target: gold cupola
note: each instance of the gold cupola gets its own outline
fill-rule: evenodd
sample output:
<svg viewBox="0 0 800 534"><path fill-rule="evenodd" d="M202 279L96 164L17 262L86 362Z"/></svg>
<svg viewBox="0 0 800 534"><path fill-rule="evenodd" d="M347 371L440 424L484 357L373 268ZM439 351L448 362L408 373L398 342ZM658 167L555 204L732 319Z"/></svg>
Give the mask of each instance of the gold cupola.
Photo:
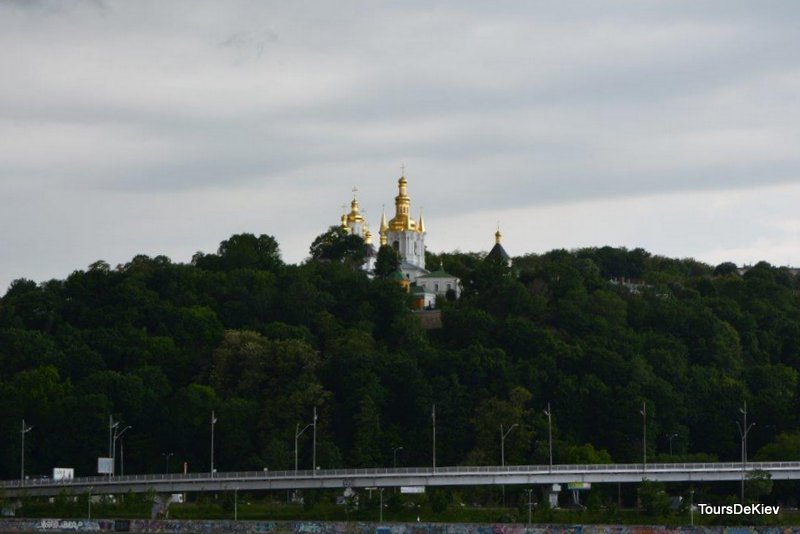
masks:
<svg viewBox="0 0 800 534"><path fill-rule="evenodd" d="M497 244L501 244L501 241L502 235L499 229L500 228L498 228L495 234L496 245Z"/></svg>
<svg viewBox="0 0 800 534"><path fill-rule="evenodd" d="M346 215L346 223L364 223L365 219L359 210L359 206L357 198L355 196L351 202L351 209L350 213Z"/></svg>
<svg viewBox="0 0 800 534"><path fill-rule="evenodd" d="M407 189L407 180L404 175L398 181L398 195L395 199L396 212L394 217L389 221L388 226L391 231L412 231L416 230L416 222L410 217L410 198Z"/></svg>

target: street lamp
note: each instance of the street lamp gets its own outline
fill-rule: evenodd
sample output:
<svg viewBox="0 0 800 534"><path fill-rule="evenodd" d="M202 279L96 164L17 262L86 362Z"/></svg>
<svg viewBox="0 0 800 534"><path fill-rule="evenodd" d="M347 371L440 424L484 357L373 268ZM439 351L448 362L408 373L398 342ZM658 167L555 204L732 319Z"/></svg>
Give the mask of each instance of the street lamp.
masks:
<svg viewBox="0 0 800 534"><path fill-rule="evenodd" d="M295 471L299 470L298 469L298 438L310 427L315 426L315 422L307 424L301 431L299 428L299 422L296 426L295 440L294 457ZM316 412L315 417L316 419Z"/></svg>
<svg viewBox="0 0 800 534"><path fill-rule="evenodd" d="M436 470L436 423L435 404L433 404L432 409L432 467L434 474Z"/></svg>
<svg viewBox="0 0 800 534"><path fill-rule="evenodd" d="M21 428L21 465L20 469L21 473L20 478L20 486L24 485L24 458L25 434L31 431L33 427L31 425L30 427L26 426L25 420L23 418Z"/></svg>
<svg viewBox="0 0 800 534"><path fill-rule="evenodd" d="M646 471L647 457L647 440L646 438L647 422L646 401L643 401L643 407L640 412L643 417L643 471Z"/></svg>
<svg viewBox="0 0 800 534"><path fill-rule="evenodd" d="M403 450L403 446L400 446L393 448L393 467L396 468L397 466L397 452Z"/></svg>
<svg viewBox="0 0 800 534"><path fill-rule="evenodd" d="M690 526L693 526L693 514L694 508L693 501L694 489L690 490Z"/></svg>
<svg viewBox="0 0 800 534"><path fill-rule="evenodd" d="M528 526L529 528L532 522L532 493L533 489L530 488L525 490L528 494Z"/></svg>
<svg viewBox="0 0 800 534"><path fill-rule="evenodd" d="M234 488L234 499L235 497L234 504L234 521L238 520L238 487Z"/></svg>
<svg viewBox="0 0 800 534"><path fill-rule="evenodd" d="M215 425L218 420L215 416L215 411L212 410L211 417L211 432L210 463L210 475L212 479L214 476L214 431Z"/></svg>
<svg viewBox="0 0 800 534"><path fill-rule="evenodd" d="M316 405L313 410L313 436L312 459L312 476L316 475L317 466L316 459L316 451L317 429L317 410Z"/></svg>
<svg viewBox="0 0 800 534"><path fill-rule="evenodd" d="M113 419L113 415L109 415L109 441L108 456L112 461L112 468L111 473L110 471L108 475L110 478L113 474L113 453L112 449L113 433L115 429L119 426L119 422L115 422Z"/></svg>
<svg viewBox="0 0 800 534"><path fill-rule="evenodd" d="M748 427L747 422L747 405L745 399L743 408L738 409L743 416L743 421L741 426L738 421L736 423L740 433L741 439L741 459L742 463L741 486L741 499L744 503L744 496L745 476L747 457L747 436L752 427L756 425L752 422Z"/></svg>
<svg viewBox="0 0 800 534"><path fill-rule="evenodd" d="M174 455L173 451L168 453L161 453L161 455L165 457L165 474L169 474L169 458Z"/></svg>
<svg viewBox="0 0 800 534"><path fill-rule="evenodd" d="M504 443L506 436L516 427L520 425L514 423L507 431L503 432L503 426L501 423L500 427L501 445L501 466L505 465L504 447Z"/></svg>
<svg viewBox="0 0 800 534"><path fill-rule="evenodd" d="M676 433L672 433L674 434L670 434L667 436L669 441L669 452L671 458L673 454L672 441L673 439L679 435Z"/></svg>
<svg viewBox="0 0 800 534"><path fill-rule="evenodd" d="M116 470L116 441L128 430L132 428L130 425L127 426L120 431L118 431L118 427L119 423L117 422L115 425L112 442L112 475L114 475Z"/></svg>
<svg viewBox="0 0 800 534"><path fill-rule="evenodd" d="M548 401L547 408L544 412L548 419L548 424L549 446L549 471L552 471L553 461L552 435L552 414L550 404Z"/></svg>

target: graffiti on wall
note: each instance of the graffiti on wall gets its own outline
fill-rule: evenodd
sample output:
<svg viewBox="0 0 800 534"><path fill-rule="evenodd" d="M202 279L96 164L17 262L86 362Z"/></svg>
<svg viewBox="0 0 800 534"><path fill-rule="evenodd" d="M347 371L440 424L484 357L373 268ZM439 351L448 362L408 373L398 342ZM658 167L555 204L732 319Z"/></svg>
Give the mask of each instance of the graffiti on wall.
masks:
<svg viewBox="0 0 800 534"><path fill-rule="evenodd" d="M65 532L77 531L81 532L88 531L100 531L101 528L97 521L81 520L43 519L34 524L34 529L38 531L50 531Z"/></svg>
<svg viewBox="0 0 800 534"><path fill-rule="evenodd" d="M456 524L434 523L386 523L382 524L351 522L288 521L138 520L112 520L34 519L0 519L0 532L139 532L173 534L183 533L212 534L219 533L242 534L464 534L800 534L800 528L768 526L762 527L705 527L628 526L610 525L533 525L529 527L521 524Z"/></svg>

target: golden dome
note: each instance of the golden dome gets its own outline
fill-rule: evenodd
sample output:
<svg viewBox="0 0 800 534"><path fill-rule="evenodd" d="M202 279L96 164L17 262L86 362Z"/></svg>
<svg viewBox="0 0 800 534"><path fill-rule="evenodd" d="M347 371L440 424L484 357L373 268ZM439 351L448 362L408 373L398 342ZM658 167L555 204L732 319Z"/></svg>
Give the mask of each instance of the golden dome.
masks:
<svg viewBox="0 0 800 534"><path fill-rule="evenodd" d="M410 198L407 191L407 179L402 175L398 181L398 195L395 199L396 212L394 217L388 223L389 229L393 231L415 231L417 225L410 215Z"/></svg>
<svg viewBox="0 0 800 534"><path fill-rule="evenodd" d="M360 214L359 209L359 205L357 200L355 196L351 202L351 209L350 213L346 215L346 219L348 223L359 222L365 222L364 216Z"/></svg>

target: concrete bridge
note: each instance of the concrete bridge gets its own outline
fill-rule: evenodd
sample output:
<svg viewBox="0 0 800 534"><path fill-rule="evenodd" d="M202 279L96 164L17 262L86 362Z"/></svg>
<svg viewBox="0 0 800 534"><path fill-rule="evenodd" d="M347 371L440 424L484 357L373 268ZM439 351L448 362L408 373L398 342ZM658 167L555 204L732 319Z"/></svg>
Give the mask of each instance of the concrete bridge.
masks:
<svg viewBox="0 0 800 534"><path fill-rule="evenodd" d="M429 486L534 485L575 482L606 483L640 482L644 479L667 482L739 481L748 472L759 470L769 473L773 480L800 480L800 462L750 462L744 470L741 462L728 463L600 464L591 465L475 466L439 467L435 471L429 467L410 468L334 469L330 470L230 472L178 474L155 474L83 477L60 481L48 480L28 480L22 485L19 480L1 481L0 486L6 497L15 497L24 494L35 496L54 496L63 491L73 494L85 493L104 494L140 493L152 490L162 493L304 489L319 488Z"/></svg>

